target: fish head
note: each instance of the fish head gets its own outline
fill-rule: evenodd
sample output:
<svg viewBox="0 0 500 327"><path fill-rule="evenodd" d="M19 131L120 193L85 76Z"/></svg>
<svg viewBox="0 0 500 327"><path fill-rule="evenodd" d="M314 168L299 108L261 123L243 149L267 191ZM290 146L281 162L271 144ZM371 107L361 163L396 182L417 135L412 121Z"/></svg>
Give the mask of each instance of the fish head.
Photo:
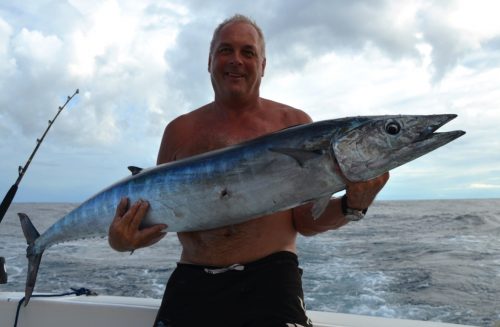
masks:
<svg viewBox="0 0 500 327"><path fill-rule="evenodd" d="M411 161L444 145L465 134L463 131L455 131L440 133L434 132L439 128L457 116L453 114L443 114L441 115L417 115L358 117L356 121L365 121L361 124L357 124L352 128L336 136L332 143L333 153L340 169L344 176L352 182L365 181L376 177L392 169Z"/></svg>

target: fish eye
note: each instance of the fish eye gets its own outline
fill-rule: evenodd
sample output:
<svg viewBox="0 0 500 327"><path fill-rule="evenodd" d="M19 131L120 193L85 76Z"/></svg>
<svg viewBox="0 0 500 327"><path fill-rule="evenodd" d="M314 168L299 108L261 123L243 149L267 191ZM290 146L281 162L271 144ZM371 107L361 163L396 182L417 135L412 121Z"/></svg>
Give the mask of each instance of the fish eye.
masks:
<svg viewBox="0 0 500 327"><path fill-rule="evenodd" d="M396 135L400 132L401 128L400 124L396 122L389 122L385 127L386 132L391 135Z"/></svg>

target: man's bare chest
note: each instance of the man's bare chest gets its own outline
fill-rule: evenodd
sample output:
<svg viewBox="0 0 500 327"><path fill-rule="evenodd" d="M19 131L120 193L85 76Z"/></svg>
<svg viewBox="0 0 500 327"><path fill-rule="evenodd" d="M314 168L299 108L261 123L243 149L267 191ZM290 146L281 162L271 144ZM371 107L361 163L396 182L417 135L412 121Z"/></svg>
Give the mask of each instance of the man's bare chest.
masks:
<svg viewBox="0 0 500 327"><path fill-rule="evenodd" d="M199 130L194 132L191 138L184 143L177 153L177 159L179 159L207 152L224 148L229 146L236 145L272 132L276 130L271 127L253 128L248 128L226 127L224 128L217 128L206 130Z"/></svg>

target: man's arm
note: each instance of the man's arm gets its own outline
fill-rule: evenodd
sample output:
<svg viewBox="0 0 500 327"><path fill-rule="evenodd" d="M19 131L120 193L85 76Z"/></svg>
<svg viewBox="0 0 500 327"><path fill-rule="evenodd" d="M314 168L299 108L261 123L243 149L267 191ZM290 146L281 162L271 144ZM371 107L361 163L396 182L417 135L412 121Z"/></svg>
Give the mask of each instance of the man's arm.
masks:
<svg viewBox="0 0 500 327"><path fill-rule="evenodd" d="M293 209L293 219L296 230L303 235L310 236L330 230L338 228L348 223L342 212L341 202L341 198L333 198L329 203L327 207L320 217L314 220L312 214L312 208L313 204L307 204ZM352 183L347 181L346 187L347 203L348 207L361 210L369 207L372 203L377 195L389 179L389 173L386 173L376 178L365 182Z"/></svg>
<svg viewBox="0 0 500 327"><path fill-rule="evenodd" d="M293 209L293 220L296 230L303 235L308 236L312 236L329 230L336 229L348 223L342 212L341 198L333 198L329 203L324 212L315 220L312 215L312 203L300 206ZM371 205L377 195L389 179L389 173L386 173L376 178L365 182L359 182L353 183L345 179L346 185L347 204L349 208L356 209L366 209ZM304 112L300 110L292 110L297 124L311 123L312 119Z"/></svg>
<svg viewBox="0 0 500 327"><path fill-rule="evenodd" d="M304 205L294 208L292 212L294 225L297 231L303 235L310 236L329 230L336 229L348 223L342 212L341 199L332 199L321 216L314 220L312 214L313 203ZM378 193L383 187L389 178L389 174L387 173L379 177L366 182L352 183L346 180L346 191L348 203L347 204L349 208L358 209L364 209L369 207ZM287 111L290 125L312 123L311 117L304 112L300 110L288 107Z"/></svg>

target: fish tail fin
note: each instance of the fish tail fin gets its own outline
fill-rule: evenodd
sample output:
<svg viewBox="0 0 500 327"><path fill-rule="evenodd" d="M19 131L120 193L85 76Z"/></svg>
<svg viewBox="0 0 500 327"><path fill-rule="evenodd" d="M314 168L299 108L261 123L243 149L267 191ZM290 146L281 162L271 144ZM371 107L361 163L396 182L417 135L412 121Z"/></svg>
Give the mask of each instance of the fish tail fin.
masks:
<svg viewBox="0 0 500 327"><path fill-rule="evenodd" d="M37 254L34 250L34 245L35 241L40 235L36 229L27 215L23 213L18 213L21 223L22 228L28 245L27 251L28 265L28 270L26 282L25 293L25 298L24 305L26 306L30 299L34 289L36 281L37 275L43 252Z"/></svg>

